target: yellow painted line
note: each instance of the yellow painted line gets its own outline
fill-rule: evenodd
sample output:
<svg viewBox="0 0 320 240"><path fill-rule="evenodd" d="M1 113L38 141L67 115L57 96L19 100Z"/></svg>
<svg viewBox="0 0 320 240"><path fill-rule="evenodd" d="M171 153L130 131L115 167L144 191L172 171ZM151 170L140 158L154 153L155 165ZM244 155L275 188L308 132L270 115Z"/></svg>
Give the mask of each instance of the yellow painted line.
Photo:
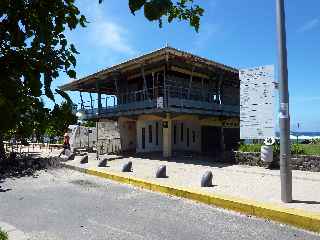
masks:
<svg viewBox="0 0 320 240"><path fill-rule="evenodd" d="M85 169L85 168L74 166L63 163L61 165L67 168L100 177L116 181L121 183L128 184L138 187L156 192L160 192L179 197L188 199L234 211L241 213L275 221L311 231L320 233L320 213L314 213L296 209L286 208L276 204L267 204L240 198L204 192L197 189L188 188L166 185L133 177L122 173L109 172L105 170L98 170L94 168Z"/></svg>

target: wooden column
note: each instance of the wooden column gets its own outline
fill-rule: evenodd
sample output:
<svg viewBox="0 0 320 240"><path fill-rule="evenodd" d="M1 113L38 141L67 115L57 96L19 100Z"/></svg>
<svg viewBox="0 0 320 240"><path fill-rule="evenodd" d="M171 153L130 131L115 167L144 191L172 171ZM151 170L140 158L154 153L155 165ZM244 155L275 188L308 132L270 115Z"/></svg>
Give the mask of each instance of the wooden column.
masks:
<svg viewBox="0 0 320 240"><path fill-rule="evenodd" d="M141 65L141 74L143 78L144 84L144 93L146 94L144 94L149 100L149 96L147 87L147 83L144 70L144 65Z"/></svg>
<svg viewBox="0 0 320 240"><path fill-rule="evenodd" d="M166 84L166 70L167 66L166 66L163 73L163 101L164 107L168 107L169 95L168 97L169 93Z"/></svg>
<svg viewBox="0 0 320 240"><path fill-rule="evenodd" d="M192 69L189 82L188 97L189 100L190 98L190 97L192 85L193 77L194 67L193 65Z"/></svg>
<svg viewBox="0 0 320 240"><path fill-rule="evenodd" d="M167 112L166 117L163 121L163 157L171 157L172 155L172 122L169 112L168 114Z"/></svg>
<svg viewBox="0 0 320 240"><path fill-rule="evenodd" d="M100 115L102 106L101 99L101 95L99 85L99 81L97 80L96 84L96 88L98 95L98 115Z"/></svg>
<svg viewBox="0 0 320 240"><path fill-rule="evenodd" d="M201 100L204 101L204 80L202 76L201 81Z"/></svg>
<svg viewBox="0 0 320 240"><path fill-rule="evenodd" d="M224 132L224 128L222 124L221 129L220 144L220 151L223 153L225 150L225 145Z"/></svg>
<svg viewBox="0 0 320 240"><path fill-rule="evenodd" d="M100 90L99 87L99 80L97 80L96 83L96 89L98 93L98 113L96 123L96 160L99 160L99 148L98 150L99 146L98 144L99 138L99 130L98 132L99 119L101 111L101 93L98 91Z"/></svg>
<svg viewBox="0 0 320 240"><path fill-rule="evenodd" d="M84 105L83 101L82 92L80 90L80 95L81 105L81 109L84 109Z"/></svg>
<svg viewBox="0 0 320 240"><path fill-rule="evenodd" d="M220 104L223 104L222 98L224 97L222 97L223 93L223 75L222 73L219 77L218 90L219 96L219 100Z"/></svg>
<svg viewBox="0 0 320 240"><path fill-rule="evenodd" d="M102 113L101 112L102 106L101 97L101 93L98 93L98 114Z"/></svg>
<svg viewBox="0 0 320 240"><path fill-rule="evenodd" d="M153 95L152 97L154 100L155 96L155 75L154 77L155 73L153 71L152 73L152 80L153 86L152 93Z"/></svg>
<svg viewBox="0 0 320 240"><path fill-rule="evenodd" d="M114 79L114 84L116 91L116 95L118 99L119 102L120 96L118 84L118 80L113 74L112 76L113 81Z"/></svg>
<svg viewBox="0 0 320 240"><path fill-rule="evenodd" d="M89 93L90 97L90 101L91 109L95 108L93 106L93 104L92 93L91 92Z"/></svg>

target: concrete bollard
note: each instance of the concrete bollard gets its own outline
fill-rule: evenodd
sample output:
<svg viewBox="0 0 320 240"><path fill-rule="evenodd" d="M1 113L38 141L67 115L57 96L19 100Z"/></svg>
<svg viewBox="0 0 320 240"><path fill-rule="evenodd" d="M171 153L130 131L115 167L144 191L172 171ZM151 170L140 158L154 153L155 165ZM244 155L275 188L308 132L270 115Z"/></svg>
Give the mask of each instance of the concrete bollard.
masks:
<svg viewBox="0 0 320 240"><path fill-rule="evenodd" d="M107 160L109 159L106 158L102 160L98 163L98 167L107 167Z"/></svg>
<svg viewBox="0 0 320 240"><path fill-rule="evenodd" d="M66 154L65 153L65 149L62 149L59 154L59 156Z"/></svg>
<svg viewBox="0 0 320 240"><path fill-rule="evenodd" d="M156 178L164 178L168 177L166 175L166 165L162 165L157 169L156 174Z"/></svg>
<svg viewBox="0 0 320 240"><path fill-rule="evenodd" d="M83 164L88 163L88 155L84 155L80 160L80 164Z"/></svg>
<svg viewBox="0 0 320 240"><path fill-rule="evenodd" d="M68 160L74 160L74 159L76 155L77 154L73 153L68 157Z"/></svg>
<svg viewBox="0 0 320 240"><path fill-rule="evenodd" d="M122 168L122 172L131 172L132 170L132 162L130 161L126 163L125 163Z"/></svg>
<svg viewBox="0 0 320 240"><path fill-rule="evenodd" d="M212 185L212 183L213 175L211 171L206 171L203 175L201 179L201 187L211 187Z"/></svg>

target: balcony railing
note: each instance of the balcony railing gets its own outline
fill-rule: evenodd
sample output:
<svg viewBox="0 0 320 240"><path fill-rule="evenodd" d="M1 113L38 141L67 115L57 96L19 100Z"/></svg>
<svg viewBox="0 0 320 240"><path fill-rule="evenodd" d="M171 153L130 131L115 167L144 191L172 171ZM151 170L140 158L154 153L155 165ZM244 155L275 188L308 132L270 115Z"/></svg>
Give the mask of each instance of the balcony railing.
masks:
<svg viewBox="0 0 320 240"><path fill-rule="evenodd" d="M240 107L237 105L233 105L223 104L215 91L196 89L197 88L190 89L181 87L165 86L167 87L155 88L151 88L143 90L131 92L123 94L119 94L113 104L108 106L107 101L105 106L100 108L85 108L81 109L87 118L105 117L112 116L129 115L134 113L139 114L148 112L160 112L165 111L206 114L217 115L227 115L238 116Z"/></svg>

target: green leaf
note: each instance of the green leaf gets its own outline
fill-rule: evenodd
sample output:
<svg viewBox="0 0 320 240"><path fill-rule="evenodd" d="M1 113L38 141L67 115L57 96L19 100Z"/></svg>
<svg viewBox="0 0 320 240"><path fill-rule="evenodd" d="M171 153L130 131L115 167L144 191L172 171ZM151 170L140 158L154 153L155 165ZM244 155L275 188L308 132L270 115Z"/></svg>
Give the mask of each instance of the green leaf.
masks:
<svg viewBox="0 0 320 240"><path fill-rule="evenodd" d="M146 4L145 2L144 9L144 14L146 18L150 21L158 20L161 16L161 14L156 5L151 2L147 2Z"/></svg>
<svg viewBox="0 0 320 240"><path fill-rule="evenodd" d="M51 86L52 78L49 74L50 73L45 73L44 76L44 81L45 95L50 99L53 101L54 101L54 96L51 90Z"/></svg>
<svg viewBox="0 0 320 240"><path fill-rule="evenodd" d="M76 78L76 72L73 70L68 70L67 73L70 78Z"/></svg>
<svg viewBox="0 0 320 240"><path fill-rule="evenodd" d="M76 54L80 54L79 53L76 49L73 43L72 45L71 43L70 47L72 52Z"/></svg>
<svg viewBox="0 0 320 240"><path fill-rule="evenodd" d="M141 9L142 7L146 2L146 0L129 0L129 7L131 11L131 12L134 16L136 11Z"/></svg>
<svg viewBox="0 0 320 240"><path fill-rule="evenodd" d="M66 39L62 39L61 38L60 43L63 48L65 48L65 47L67 44L67 40Z"/></svg>
<svg viewBox="0 0 320 240"><path fill-rule="evenodd" d="M62 97L68 102L68 104L72 106L73 103L71 99L68 94L63 91L59 89L55 89L56 93L57 93Z"/></svg>
<svg viewBox="0 0 320 240"><path fill-rule="evenodd" d="M86 27L86 23L89 23L84 15L81 15L80 20L79 18L79 22L82 27Z"/></svg>
<svg viewBox="0 0 320 240"><path fill-rule="evenodd" d="M76 65L76 58L72 55L69 56L69 60L72 64L74 68Z"/></svg>

